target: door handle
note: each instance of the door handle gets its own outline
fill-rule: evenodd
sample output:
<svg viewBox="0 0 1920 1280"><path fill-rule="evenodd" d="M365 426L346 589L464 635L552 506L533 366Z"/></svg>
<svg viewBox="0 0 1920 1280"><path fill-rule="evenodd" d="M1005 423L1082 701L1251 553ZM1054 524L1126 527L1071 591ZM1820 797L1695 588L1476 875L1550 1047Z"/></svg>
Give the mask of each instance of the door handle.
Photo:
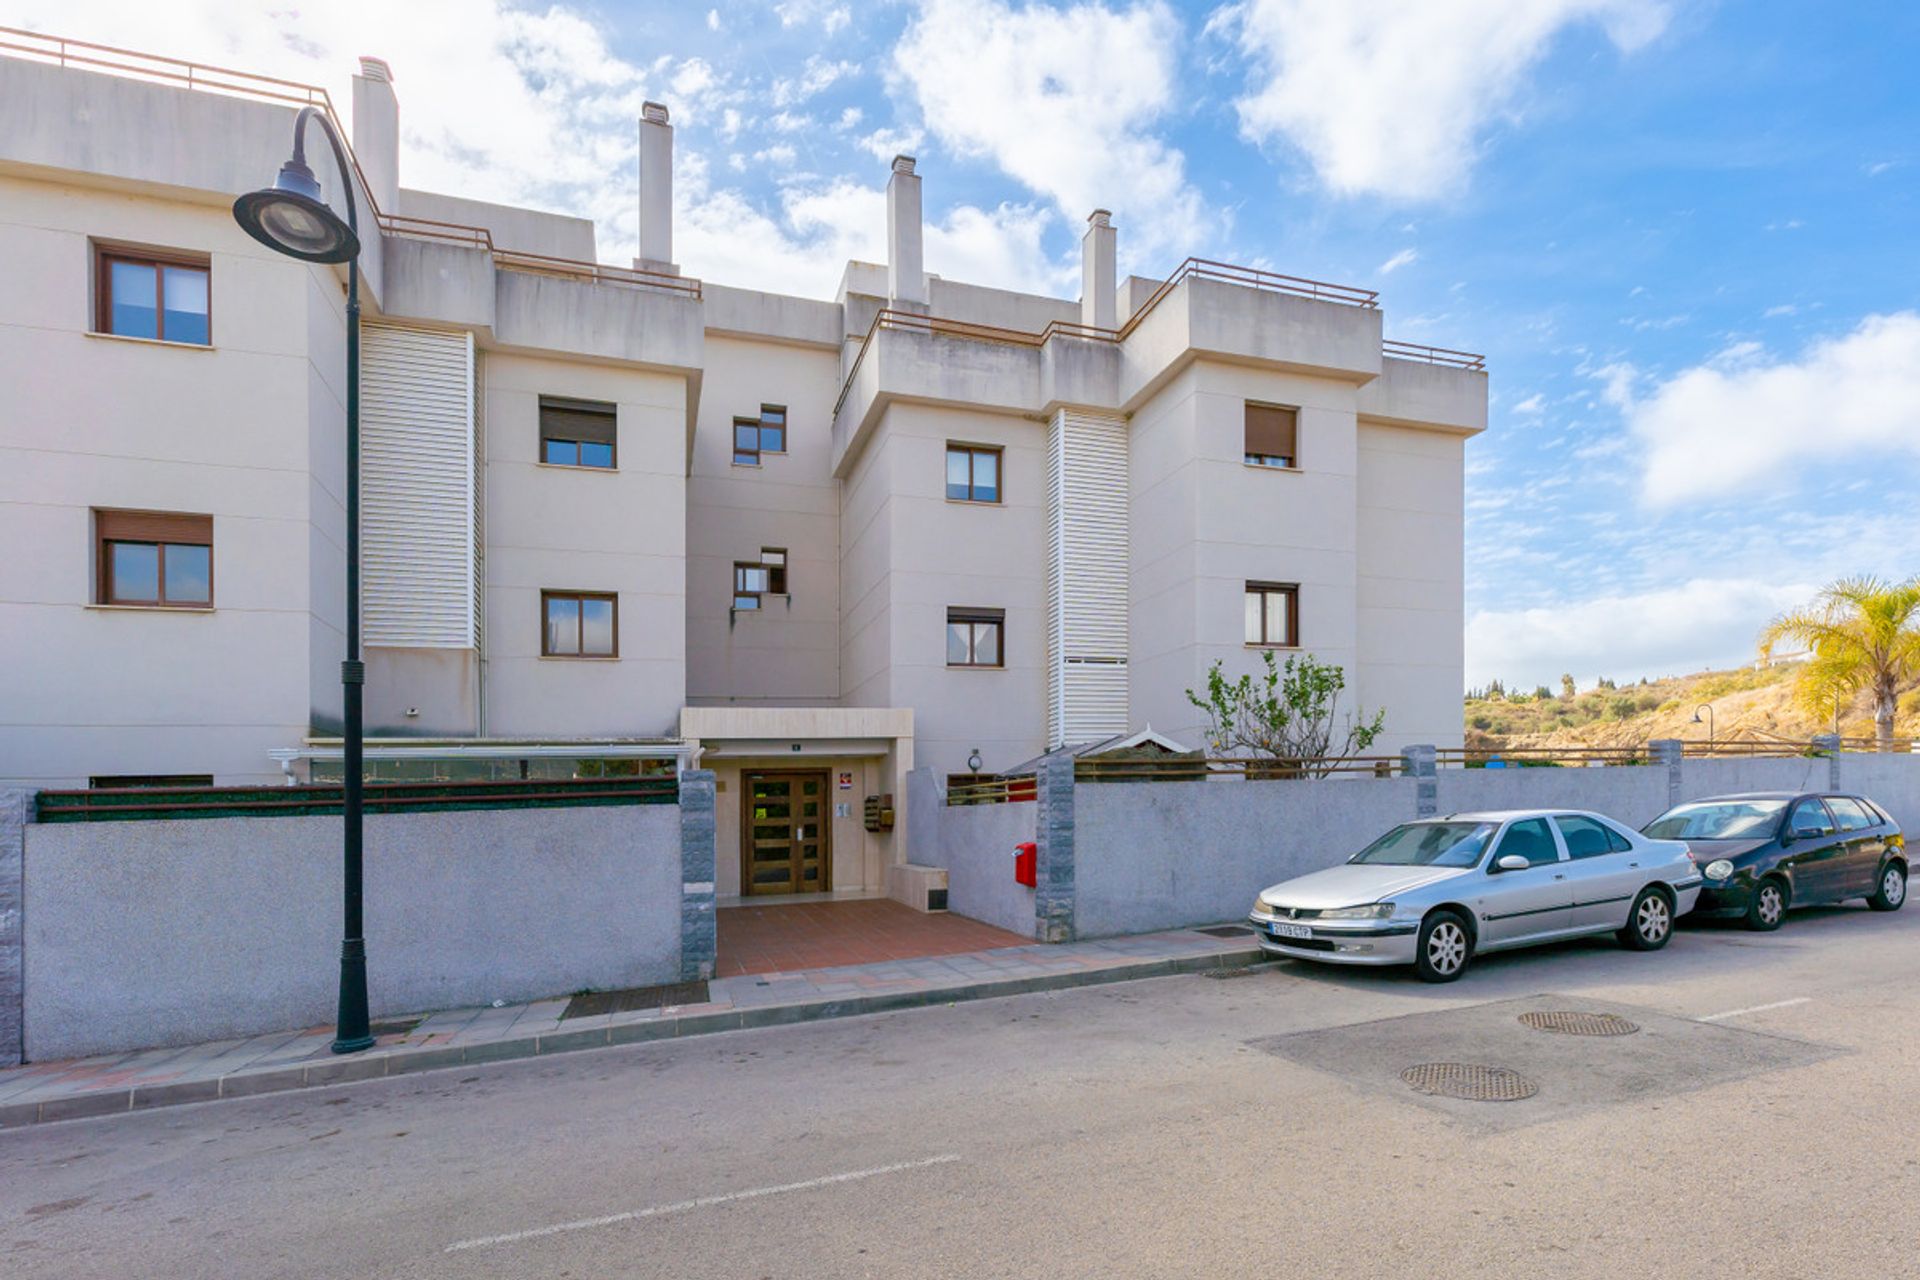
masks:
<svg viewBox="0 0 1920 1280"><path fill-rule="evenodd" d="M1628 863L1630 868L1637 868L1641 865L1637 861Z"/></svg>
<svg viewBox="0 0 1920 1280"><path fill-rule="evenodd" d="M1556 873L1553 878L1558 881L1564 881L1566 878L1565 874L1561 873Z"/></svg>

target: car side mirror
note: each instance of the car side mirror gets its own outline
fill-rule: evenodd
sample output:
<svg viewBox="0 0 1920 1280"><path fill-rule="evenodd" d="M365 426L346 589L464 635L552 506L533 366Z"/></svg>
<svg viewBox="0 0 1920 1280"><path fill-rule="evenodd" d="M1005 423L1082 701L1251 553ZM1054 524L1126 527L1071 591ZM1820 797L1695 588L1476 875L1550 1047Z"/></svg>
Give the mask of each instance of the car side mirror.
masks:
<svg viewBox="0 0 1920 1280"><path fill-rule="evenodd" d="M1491 869L1496 872L1503 872L1522 871L1528 869L1532 864L1528 858L1523 855L1515 854L1507 854L1498 858Z"/></svg>

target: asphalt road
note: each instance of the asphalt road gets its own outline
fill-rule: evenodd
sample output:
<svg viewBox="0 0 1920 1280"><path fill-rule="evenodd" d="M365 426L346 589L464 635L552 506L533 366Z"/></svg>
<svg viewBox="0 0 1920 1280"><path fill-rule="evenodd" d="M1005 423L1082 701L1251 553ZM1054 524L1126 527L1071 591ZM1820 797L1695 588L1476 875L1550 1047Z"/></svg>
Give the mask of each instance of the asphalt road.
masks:
<svg viewBox="0 0 1920 1280"><path fill-rule="evenodd" d="M1920 913L1799 912L1777 935L1692 925L1665 952L1640 956L1593 940L1487 960L1454 986L1426 987L1405 976L1282 965L1231 981L1192 976L620 1049L0 1132L0 1277L670 1277L1063 1276L1888 1277L1920 1274L1920 1126L1913 1094L1920 1042ZM1526 1102L1434 1104L1397 1083L1405 1058L1518 1066L1541 1088ZM1541 994L1540 1007L1617 1010L1644 1023L1638 1035L1581 1041L1525 1030L1500 1002Z"/></svg>

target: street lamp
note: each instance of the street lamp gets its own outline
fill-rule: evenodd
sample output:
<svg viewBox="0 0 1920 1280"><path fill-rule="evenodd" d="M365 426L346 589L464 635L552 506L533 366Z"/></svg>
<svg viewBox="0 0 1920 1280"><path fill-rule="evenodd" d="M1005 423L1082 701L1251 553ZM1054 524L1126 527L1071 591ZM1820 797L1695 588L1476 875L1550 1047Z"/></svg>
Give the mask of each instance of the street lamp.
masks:
<svg viewBox="0 0 1920 1280"><path fill-rule="evenodd" d="M977 747L970 752L966 762L971 772L977 776L984 761Z"/></svg>
<svg viewBox="0 0 1920 1280"><path fill-rule="evenodd" d="M343 882L344 911L336 1031L331 1050L342 1055L371 1048L362 909L363 865L363 690L365 675L360 646L359 427L359 313L357 255L360 249L352 181L344 147L330 119L310 105L296 115L292 153L272 187L240 196L232 208L237 222L250 236L278 252L307 262L348 265L347 325L346 488L347 593L346 612L347 655L342 665L344 732L343 769L344 869ZM322 200L322 188L304 159L304 136L309 119L318 121L331 147L346 195L347 218L345 222Z"/></svg>
<svg viewBox="0 0 1920 1280"><path fill-rule="evenodd" d="M1713 719L1714 712L1711 704L1700 704L1694 711L1691 722L1696 725L1702 723L1701 711L1705 711L1706 715L1705 722L1708 728L1708 739L1709 749L1713 747L1715 737Z"/></svg>

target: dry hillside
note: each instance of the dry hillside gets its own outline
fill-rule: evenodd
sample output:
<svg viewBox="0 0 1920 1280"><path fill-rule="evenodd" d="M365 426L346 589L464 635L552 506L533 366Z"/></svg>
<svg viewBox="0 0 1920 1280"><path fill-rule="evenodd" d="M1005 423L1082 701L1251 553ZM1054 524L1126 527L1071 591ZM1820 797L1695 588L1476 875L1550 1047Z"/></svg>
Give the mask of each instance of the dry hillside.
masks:
<svg viewBox="0 0 1920 1280"><path fill-rule="evenodd" d="M1664 737L1704 741L1709 733L1704 711L1699 724L1691 722L1699 704L1711 704L1714 734L1718 740L1785 738L1804 742L1815 734L1832 731L1831 723L1818 723L1795 702L1793 692L1798 665L1784 664L1771 667L1713 671L1585 691L1568 700L1556 688L1539 698L1538 691L1496 690L1465 700L1464 715L1469 746L1629 746ZM1920 733L1920 689L1901 696L1895 730L1902 737ZM1874 731L1869 704L1862 697L1841 717L1842 734L1869 737Z"/></svg>

